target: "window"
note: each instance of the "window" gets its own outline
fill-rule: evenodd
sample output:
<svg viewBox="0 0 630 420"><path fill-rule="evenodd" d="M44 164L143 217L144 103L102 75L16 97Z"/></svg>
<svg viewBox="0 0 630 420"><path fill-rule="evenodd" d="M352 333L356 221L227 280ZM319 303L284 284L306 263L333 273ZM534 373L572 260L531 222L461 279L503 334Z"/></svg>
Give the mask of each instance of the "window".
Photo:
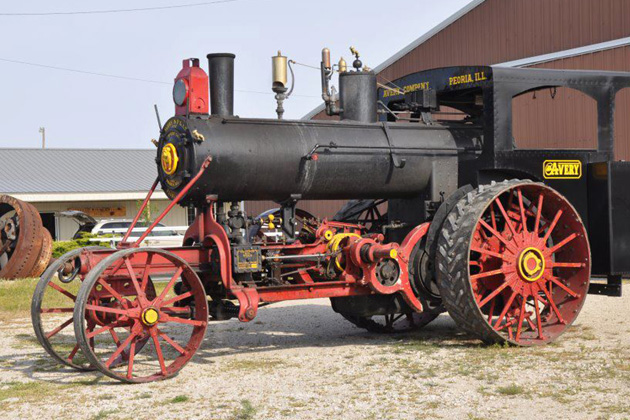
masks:
<svg viewBox="0 0 630 420"><path fill-rule="evenodd" d="M598 137L597 103L593 98L577 90L564 87L545 87L516 96L512 101L513 137L517 148L524 149L597 149Z"/></svg>

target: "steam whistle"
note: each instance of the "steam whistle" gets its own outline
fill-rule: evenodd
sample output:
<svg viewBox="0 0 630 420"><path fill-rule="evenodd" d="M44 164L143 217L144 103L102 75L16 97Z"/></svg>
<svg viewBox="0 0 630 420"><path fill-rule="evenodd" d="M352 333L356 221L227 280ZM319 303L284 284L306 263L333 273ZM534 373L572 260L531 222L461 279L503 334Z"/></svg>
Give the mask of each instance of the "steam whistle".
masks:
<svg viewBox="0 0 630 420"><path fill-rule="evenodd" d="M330 51L327 47L322 50L321 72L322 86L322 98L325 103L327 116L339 115L340 110L337 104L339 97L336 88L331 85L331 79L334 74L334 70L331 63ZM342 58L340 64L340 66L343 60L344 65L345 63Z"/></svg>
<svg viewBox="0 0 630 420"><path fill-rule="evenodd" d="M279 119L283 119L284 111L285 111L283 105L285 100L288 99L293 91L294 85L294 74L291 65L294 61L286 59L288 58L282 54L279 50L277 55L272 57L272 91L276 94L275 98L277 102L277 107L276 111ZM291 73L291 85L290 89L287 88L288 80L287 67Z"/></svg>

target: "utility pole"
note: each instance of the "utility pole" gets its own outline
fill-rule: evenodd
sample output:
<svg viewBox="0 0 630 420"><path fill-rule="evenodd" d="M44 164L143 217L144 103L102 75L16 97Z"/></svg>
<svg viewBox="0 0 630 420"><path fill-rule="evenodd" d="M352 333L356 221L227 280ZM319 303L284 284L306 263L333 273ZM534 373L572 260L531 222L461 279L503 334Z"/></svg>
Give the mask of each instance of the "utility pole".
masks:
<svg viewBox="0 0 630 420"><path fill-rule="evenodd" d="M46 145L45 140L45 127L40 127L38 132L42 134L42 149L45 149Z"/></svg>

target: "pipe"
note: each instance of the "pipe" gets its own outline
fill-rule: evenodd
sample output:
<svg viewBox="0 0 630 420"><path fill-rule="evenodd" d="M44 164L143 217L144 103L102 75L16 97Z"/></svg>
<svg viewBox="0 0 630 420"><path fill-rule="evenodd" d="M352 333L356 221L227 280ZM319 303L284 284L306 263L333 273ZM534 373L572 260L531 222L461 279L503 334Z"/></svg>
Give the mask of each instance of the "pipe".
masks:
<svg viewBox="0 0 630 420"><path fill-rule="evenodd" d="M209 67L210 94L211 110L211 114L225 117L234 115L234 65L235 55L230 53L216 53L207 55Z"/></svg>

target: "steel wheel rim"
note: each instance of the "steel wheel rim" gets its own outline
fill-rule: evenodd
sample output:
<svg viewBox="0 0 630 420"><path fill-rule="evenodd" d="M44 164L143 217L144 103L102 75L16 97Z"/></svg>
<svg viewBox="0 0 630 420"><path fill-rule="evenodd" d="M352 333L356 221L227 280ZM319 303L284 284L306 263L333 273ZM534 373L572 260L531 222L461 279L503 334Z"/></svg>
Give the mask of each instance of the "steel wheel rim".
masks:
<svg viewBox="0 0 630 420"><path fill-rule="evenodd" d="M61 284L53 283L55 275L64 267L66 263L73 260L84 250L107 249L102 247L86 247L70 251L62 256L49 266L42 275L35 289L31 306L31 318L35 334L39 342L49 355L62 364L80 371L89 371L94 369L87 360L80 364L75 362L76 356L83 357L72 327L72 317L76 295L68 285L81 280L75 277L65 281L59 280ZM67 313L67 319L57 323L56 328L48 331L44 325L45 321L41 315L45 313ZM43 307L45 298L46 292L58 293L67 298L67 305L60 304L53 307ZM74 344L70 351L62 351L56 341L61 338L59 334L63 332L70 332L73 337Z"/></svg>
<svg viewBox="0 0 630 420"><path fill-rule="evenodd" d="M79 293L74 314L74 328L81 348L93 366L107 376L123 382L138 383L167 379L177 374L190 360L203 341L208 321L208 309L205 291L198 277L184 260L169 252L157 249L140 248L119 251L100 262L88 273ZM176 267L174 275L170 277L163 292L157 293L155 297L143 296L138 290L144 291L145 273L134 270L132 262L134 258L138 260L143 254L147 267L160 258L168 261ZM104 271L118 263L129 275L131 293L120 291L118 282L128 280L107 276ZM180 340L167 328L174 325L178 327L188 326L189 335ZM184 294L172 298L167 296L173 289L179 279L186 285ZM175 305L190 301L195 303L178 309ZM103 303L103 295L112 295L107 303ZM90 319L94 324L95 320L98 325L90 330ZM141 375L138 371L141 365L146 368ZM145 347L140 357L138 347ZM184 312L192 315L190 319L185 318ZM110 293L112 289L119 294Z"/></svg>
<svg viewBox="0 0 630 420"><path fill-rule="evenodd" d="M468 261L469 284L478 309L493 333L509 343L520 345L535 345L549 343L563 333L576 319L584 303L590 278L590 250L584 226L577 212L566 199L553 190L541 184L522 184L503 190L490 201L479 216L470 239Z"/></svg>

